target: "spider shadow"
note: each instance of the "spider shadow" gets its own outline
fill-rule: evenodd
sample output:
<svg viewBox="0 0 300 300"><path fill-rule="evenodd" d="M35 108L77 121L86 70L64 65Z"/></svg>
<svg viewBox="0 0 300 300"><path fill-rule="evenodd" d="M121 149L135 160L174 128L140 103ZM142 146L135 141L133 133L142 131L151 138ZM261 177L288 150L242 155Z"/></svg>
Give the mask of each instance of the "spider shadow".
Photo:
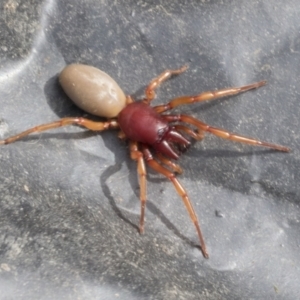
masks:
<svg viewBox="0 0 300 300"><path fill-rule="evenodd" d="M130 225L138 231L138 226L134 223L123 213L121 208L119 208L115 200L107 183L110 177L111 177L122 169L122 164L128 160L125 155L129 155L123 151L119 151L122 150L116 146L119 141L107 139L106 140L104 136L103 139L105 146L113 152L115 157L115 164L110 166L101 174L100 179L100 184L103 192L105 196L108 200L112 208L118 217L126 223ZM133 189L133 183L130 179L130 184Z"/></svg>
<svg viewBox="0 0 300 300"><path fill-rule="evenodd" d="M139 227L138 225L139 219L138 217L136 223L134 223L126 217L121 208L119 208L115 201L110 189L107 184L108 179L120 170L123 163L125 162L129 170L134 170L134 172L130 172L128 179L130 185L136 197L136 201L140 201L139 195L138 176L136 170L136 162L128 159L129 153L120 152L120 150L116 151L116 142L111 143L109 140L105 139L104 140L105 145L115 154L115 164L107 168L102 174L100 178L100 183L104 194L109 201L111 206L115 212L117 216L137 230L139 233ZM146 211L150 211L153 215L157 216L164 225L177 236L191 246L197 246L190 239L183 235L180 231L164 214L151 200L152 199L147 199L146 207ZM153 183L159 183L165 179L161 178L155 178L149 179L148 175L147 180ZM147 227L147 222L144 226ZM165 181L169 182L167 179ZM154 174L154 172L150 172Z"/></svg>
<svg viewBox="0 0 300 300"><path fill-rule="evenodd" d="M58 118L52 121L56 121L62 118L69 117L86 117L90 119L99 121L99 117L96 117L88 114L76 106L68 97L64 92L59 83L57 74L49 79L46 83L44 87L44 92L46 99L47 103L52 111L56 114ZM57 132L55 133L47 131L44 131L38 134L33 135L29 135L22 138L21 141L31 141L43 139L49 139L53 138L62 139L70 139L74 140L85 139L98 134L99 133L88 130L82 130L84 131L72 132ZM70 128L72 126L65 126ZM35 124L40 125L41 123ZM46 122L44 120L43 124Z"/></svg>
<svg viewBox="0 0 300 300"><path fill-rule="evenodd" d="M99 117L92 116L82 110L74 104L71 99L67 96L62 88L59 83L58 74L49 79L46 83L44 87L44 95L45 93L47 103L52 111L56 114L58 118L73 117L77 117L88 116L89 119L95 119L99 120Z"/></svg>
<svg viewBox="0 0 300 300"><path fill-rule="evenodd" d="M76 106L65 93L59 83L58 74L49 79L46 84L44 90L48 104L59 118L70 117L86 117L89 119L97 121L106 120L101 118L88 114ZM111 152L115 154L115 164L107 168L102 174L100 178L100 185L105 196L109 201L110 205L118 217L138 230L138 226L125 217L121 210L117 205L111 192L106 182L107 182L109 178L120 170L123 163L126 159L125 155L121 151L117 145L121 141L117 141L117 138L110 138L111 132L104 131L100 134L106 146ZM60 139L78 139L89 138L100 133L87 130L81 132L71 133L47 133L46 138L54 137ZM39 136L32 136L27 139L39 139ZM117 136L117 130L113 133Z"/></svg>
<svg viewBox="0 0 300 300"><path fill-rule="evenodd" d="M176 226L170 220L155 204L151 199L147 199L146 209L150 211L153 215L157 216L164 225L178 237L187 244L193 247L198 248L201 252L201 248L196 240L195 242L183 234L181 230ZM232 158L243 157L248 157L254 155L262 155L274 153L279 152L272 149L250 150L243 152L236 150L204 150L199 153L200 156L207 157L219 158L226 157ZM147 176L147 181L149 182L158 184L162 182L166 182L166 184L173 184L169 180L163 177L160 178L151 176ZM137 183L137 177L133 178L131 176L130 183L135 192L134 185ZM148 175L158 174L153 171L148 169L147 171ZM185 207L182 202L182 212L188 214ZM179 198L174 200L182 201L179 195L175 193L175 197ZM136 191L136 198L139 199L139 196ZM124 161L128 164L128 159ZM192 221L191 222L191 226L193 226ZM130 169L130 166L127 167Z"/></svg>
<svg viewBox="0 0 300 300"><path fill-rule="evenodd" d="M161 222L168 230L172 232L183 241L187 244L192 247L196 247L200 249L200 246L196 244L196 243L192 241L179 230L177 226L174 225L156 205L152 201L147 199L147 204L146 209L150 211L153 215L157 216ZM155 179L148 176L148 182L155 183L160 183L163 181L167 183L167 184L171 184L167 179L159 178ZM184 210L185 209L184 205L182 205L182 209ZM178 195L178 200L181 201L180 197ZM192 227L192 223L191 221L191 225Z"/></svg>

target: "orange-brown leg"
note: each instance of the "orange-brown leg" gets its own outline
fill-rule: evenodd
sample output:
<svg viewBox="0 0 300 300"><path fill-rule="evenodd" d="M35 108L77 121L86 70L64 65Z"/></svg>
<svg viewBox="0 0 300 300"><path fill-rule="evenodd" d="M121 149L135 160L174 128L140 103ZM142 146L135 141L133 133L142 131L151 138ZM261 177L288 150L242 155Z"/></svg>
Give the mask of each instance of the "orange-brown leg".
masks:
<svg viewBox="0 0 300 300"><path fill-rule="evenodd" d="M177 131L181 131L184 132L189 135L193 138L199 141L203 139L204 137L204 133L201 129L201 132L198 128L198 132L197 132L186 126L182 125L175 125L173 126Z"/></svg>
<svg viewBox="0 0 300 300"><path fill-rule="evenodd" d="M146 97L147 98L143 101L148 104L155 98L155 89L159 87L160 84L170 78L171 76L180 74L187 70L187 66L184 66L179 69L173 70L166 70L158 76L152 80L146 88L145 93Z"/></svg>
<svg viewBox="0 0 300 300"><path fill-rule="evenodd" d="M188 104L205 101L212 100L224 97L229 96L235 95L253 89L258 88L266 84L266 81L261 81L252 84L240 87L236 87L223 89L214 91L210 91L204 92L194 96L183 96L176 98L172 100L168 103L163 105L155 106L154 108L158 113L162 113L166 111L170 110L178 106Z"/></svg>
<svg viewBox="0 0 300 300"><path fill-rule="evenodd" d="M130 154L132 159L136 161L137 161L137 170L139 178L140 192L141 211L140 218L139 230L142 235L144 232L144 222L145 216L146 198L147 190L146 173L146 169L144 160L143 155L138 149L138 143L136 142L130 141Z"/></svg>
<svg viewBox="0 0 300 300"><path fill-rule="evenodd" d="M181 167L177 164L176 164L172 161L164 156L160 153L156 153L156 156L159 160L161 162L165 165L169 167L170 169L179 174L182 174L183 171Z"/></svg>
<svg viewBox="0 0 300 300"><path fill-rule="evenodd" d="M196 126L200 131L204 131L209 132L219 137L233 141L244 143L256 146L261 146L271 148L276 150L285 152L289 152L291 150L287 147L283 146L262 141L252 138L228 132L228 131L223 129L214 127L206 124L190 116L186 115L167 115L162 117L169 122L176 122L178 121L187 123Z"/></svg>
<svg viewBox="0 0 300 300"><path fill-rule="evenodd" d="M114 128L119 128L119 126L116 120L110 120L106 122L97 122L89 120L84 118L79 117L77 118L65 118L49 123L36 126L18 134L8 138L0 141L0 145L2 145L12 143L32 133L45 131L48 130L64 126L71 125L79 125L93 131L101 131Z"/></svg>
<svg viewBox="0 0 300 300"><path fill-rule="evenodd" d="M204 257L208 259L209 255L207 251L205 243L200 227L199 222L191 202L188 196L186 191L177 179L174 173L165 168L156 161L154 160L152 155L149 149L145 146L144 146L142 150L147 164L153 169L159 173L160 173L169 179L173 184L178 194L179 194L183 201L196 228L197 233L199 238L201 249L202 252Z"/></svg>

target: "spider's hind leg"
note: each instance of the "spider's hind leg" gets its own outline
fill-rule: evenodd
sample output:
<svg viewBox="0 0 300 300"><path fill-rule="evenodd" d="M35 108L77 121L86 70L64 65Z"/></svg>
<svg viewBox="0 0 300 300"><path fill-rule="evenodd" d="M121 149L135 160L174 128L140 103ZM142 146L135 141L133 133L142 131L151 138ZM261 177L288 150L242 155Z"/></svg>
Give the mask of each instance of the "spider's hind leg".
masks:
<svg viewBox="0 0 300 300"><path fill-rule="evenodd" d="M14 142L33 133L37 133L65 126L72 125L78 125L86 128L93 131L101 131L111 129L115 129L119 128L118 122L114 119L109 120L105 122L96 122L85 118L79 117L71 117L67 118L63 118L59 120L52 122L43 124L27 129L27 130L13 136L7 138L3 140L0 140L0 145L9 144Z"/></svg>

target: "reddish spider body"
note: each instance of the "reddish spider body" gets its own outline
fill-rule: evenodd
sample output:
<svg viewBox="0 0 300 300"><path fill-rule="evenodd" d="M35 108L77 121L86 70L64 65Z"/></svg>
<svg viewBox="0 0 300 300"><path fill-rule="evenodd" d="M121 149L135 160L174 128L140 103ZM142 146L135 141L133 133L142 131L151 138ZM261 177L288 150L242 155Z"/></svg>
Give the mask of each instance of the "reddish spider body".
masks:
<svg viewBox="0 0 300 300"><path fill-rule="evenodd" d="M139 175L141 210L139 229L142 234L144 230L144 224L146 200L146 169L145 162L153 169L166 177L171 181L182 200L196 228L203 256L208 258L208 254L198 220L186 191L177 179L174 173L182 173L181 168L169 159L178 159L182 148L186 148L190 143L185 136L198 140L203 138L206 131L222 138L257 146L268 147L279 151L288 152L290 148L231 133L225 130L210 126L188 115L176 115L162 114L178 106L216 99L222 97L233 95L263 86L267 82L263 81L241 87L231 88L210 92L206 92L193 96L183 96L173 99L169 103L153 107L149 105L155 96L155 89L164 81L173 75L177 75L185 71L186 67L175 70L167 70L151 81L145 92L146 98L140 101L134 102L130 96L126 96L118 85L109 75L91 66L73 64L64 68L59 77L60 82L65 92L80 108L94 115L107 118L106 122L98 122L83 118L64 118L50 123L37 126L1 141L0 145L11 143L32 133L68 125L79 125L93 131L101 131L109 129L121 129L120 136L129 140L131 158L137 161L137 170ZM155 149L155 157L151 154L151 149Z"/></svg>
<svg viewBox="0 0 300 300"><path fill-rule="evenodd" d="M173 148L171 143L179 143L185 146L189 146L190 142L178 132L172 128L166 120L151 107L142 101L131 103L122 110L118 116L118 120L120 127L128 139L134 141L142 143L150 146L158 152L172 159L178 159L179 156Z"/></svg>

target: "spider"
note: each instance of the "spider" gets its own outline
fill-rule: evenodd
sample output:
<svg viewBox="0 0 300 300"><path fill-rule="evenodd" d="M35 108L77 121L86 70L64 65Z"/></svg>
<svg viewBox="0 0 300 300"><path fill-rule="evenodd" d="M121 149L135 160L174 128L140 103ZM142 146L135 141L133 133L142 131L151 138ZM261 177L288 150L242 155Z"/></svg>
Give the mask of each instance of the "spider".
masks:
<svg viewBox="0 0 300 300"><path fill-rule="evenodd" d="M172 76L180 74L187 70L187 65L175 70L166 70L151 81L145 90L145 98L135 102L130 96L126 96L116 82L106 73L91 66L79 64L72 64L65 67L59 75L60 84L65 92L75 104L85 111L96 116L108 118L104 121L94 121L80 117L70 117L34 127L18 134L0 141L0 145L12 143L30 134L68 125L78 125L93 131L101 131L111 129L120 129L119 137L128 140L131 158L137 162L137 171L139 180L141 208L139 226L140 234L144 233L144 224L146 201L146 164L154 170L163 175L171 181L182 200L196 229L198 236L202 253L205 258L209 257L199 222L187 192L178 180L176 174L182 173L180 166L174 162L190 144L190 139L200 140L204 138L204 133L208 132L222 138L251 145L267 147L284 152L288 152L290 148L231 133L226 130L210 126L188 115L182 114L164 114L178 106L216 99L238 94L249 90L258 88L265 85L267 81L261 81L245 86L205 92L192 96L181 96L172 100L166 104L151 107L150 103L156 96L155 91L161 84Z"/></svg>

